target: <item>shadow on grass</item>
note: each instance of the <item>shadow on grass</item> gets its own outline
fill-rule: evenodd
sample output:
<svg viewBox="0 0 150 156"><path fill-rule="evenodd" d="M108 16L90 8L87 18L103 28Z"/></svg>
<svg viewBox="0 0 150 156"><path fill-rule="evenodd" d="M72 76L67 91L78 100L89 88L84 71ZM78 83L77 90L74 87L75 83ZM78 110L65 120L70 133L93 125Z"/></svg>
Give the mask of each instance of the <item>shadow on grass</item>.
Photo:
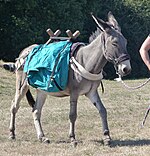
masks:
<svg viewBox="0 0 150 156"><path fill-rule="evenodd" d="M60 140L55 142L58 144L67 144L65 143L69 144L72 142L69 140ZM77 140L77 143L83 143L83 141L79 140Z"/></svg>
<svg viewBox="0 0 150 156"><path fill-rule="evenodd" d="M146 139L141 139L143 140L122 140L124 141L118 140L113 140L111 146L112 147L121 146L119 147L126 146L141 146L150 145L150 140Z"/></svg>
<svg viewBox="0 0 150 156"><path fill-rule="evenodd" d="M113 147L111 148L115 147L120 146L118 147L129 146L141 146L150 145L150 140L146 139L141 139L143 140L112 140L111 143L110 147ZM94 140L94 142L101 144L102 144L102 141L98 140Z"/></svg>

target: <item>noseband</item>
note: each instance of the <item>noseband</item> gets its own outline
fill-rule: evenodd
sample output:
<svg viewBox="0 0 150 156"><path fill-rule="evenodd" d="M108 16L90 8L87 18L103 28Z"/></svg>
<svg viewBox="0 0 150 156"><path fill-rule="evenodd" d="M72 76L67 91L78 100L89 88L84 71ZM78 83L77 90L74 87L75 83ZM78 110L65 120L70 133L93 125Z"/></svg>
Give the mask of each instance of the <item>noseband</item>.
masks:
<svg viewBox="0 0 150 156"><path fill-rule="evenodd" d="M121 54L118 58L112 59L112 61L115 66L119 64L124 61L129 60L130 60L130 58L129 54Z"/></svg>

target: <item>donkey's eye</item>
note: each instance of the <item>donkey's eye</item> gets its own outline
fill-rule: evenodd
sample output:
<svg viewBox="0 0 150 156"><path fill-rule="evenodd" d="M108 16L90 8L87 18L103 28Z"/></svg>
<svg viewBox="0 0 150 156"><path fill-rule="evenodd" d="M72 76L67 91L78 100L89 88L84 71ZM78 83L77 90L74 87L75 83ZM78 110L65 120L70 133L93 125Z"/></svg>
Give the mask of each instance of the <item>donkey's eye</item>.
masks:
<svg viewBox="0 0 150 156"><path fill-rule="evenodd" d="M118 46L117 42L112 43L113 46L117 47Z"/></svg>

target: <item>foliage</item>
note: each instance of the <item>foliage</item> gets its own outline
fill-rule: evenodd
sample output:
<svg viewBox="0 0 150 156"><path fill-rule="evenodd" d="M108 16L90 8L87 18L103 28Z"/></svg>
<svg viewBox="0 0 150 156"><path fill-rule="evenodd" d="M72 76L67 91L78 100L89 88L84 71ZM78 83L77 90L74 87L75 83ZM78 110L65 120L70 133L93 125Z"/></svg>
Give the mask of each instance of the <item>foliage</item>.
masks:
<svg viewBox="0 0 150 156"><path fill-rule="evenodd" d="M142 61L139 55L139 49L142 43L149 33L150 18L150 1L148 0L95 0L90 1L86 0L46 0L45 1L39 0L0 0L0 39L0 59L7 61L14 61L22 49L34 43L45 43L48 38L48 36L45 31L49 27L54 31L59 28L62 32L63 37L67 29L74 31L77 29L79 29L81 33L79 40L82 40L83 42L87 42L90 35L96 28L96 27L90 16L90 12L93 12L102 19L107 20L107 13L111 10L121 26L123 34L127 38L128 42L128 50L131 56L132 69L132 73L127 77L132 78L143 77L148 76L148 71ZM105 69L107 73L109 78L115 78L115 73L112 67L109 62Z"/></svg>

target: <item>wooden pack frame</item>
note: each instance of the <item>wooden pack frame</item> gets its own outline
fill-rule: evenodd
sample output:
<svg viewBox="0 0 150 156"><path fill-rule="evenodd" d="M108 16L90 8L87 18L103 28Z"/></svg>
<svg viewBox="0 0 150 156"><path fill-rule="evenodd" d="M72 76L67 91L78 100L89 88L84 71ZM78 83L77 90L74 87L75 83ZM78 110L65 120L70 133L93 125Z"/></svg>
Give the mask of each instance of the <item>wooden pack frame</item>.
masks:
<svg viewBox="0 0 150 156"><path fill-rule="evenodd" d="M59 29L55 31L55 34L50 28L46 30L46 31L50 37L48 41L45 43L48 44L53 40L72 40L70 39L75 40L80 34L79 30L77 30L73 33L72 34L71 30L67 30L66 33L68 37L60 37L58 36L62 33L61 32Z"/></svg>

